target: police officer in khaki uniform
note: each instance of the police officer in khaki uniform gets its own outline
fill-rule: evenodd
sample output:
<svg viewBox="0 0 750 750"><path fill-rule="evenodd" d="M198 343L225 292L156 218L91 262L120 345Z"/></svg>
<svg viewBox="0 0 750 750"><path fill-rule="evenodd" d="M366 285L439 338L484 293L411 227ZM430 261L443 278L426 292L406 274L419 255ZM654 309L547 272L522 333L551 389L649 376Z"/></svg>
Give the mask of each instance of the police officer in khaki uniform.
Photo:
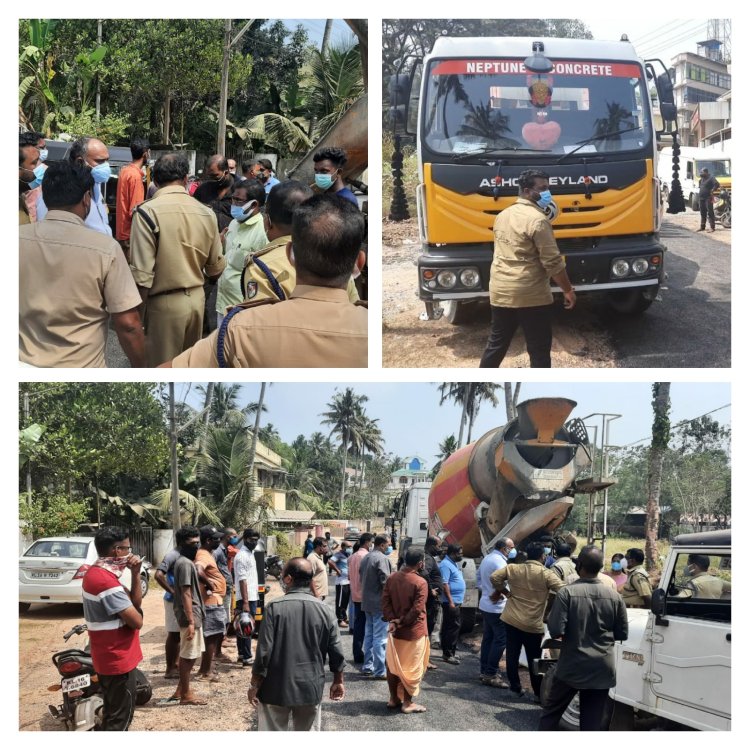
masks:
<svg viewBox="0 0 750 750"><path fill-rule="evenodd" d="M106 367L104 354L110 319L122 347L133 367L143 367L145 363L144 335L139 314L140 296L119 244L112 237L85 227L84 222L87 214L92 208L94 180L88 167L68 161L53 162L45 172L43 184L43 197L49 210L44 220L20 228L19 287L19 344L21 362L38 367Z"/></svg>
<svg viewBox="0 0 750 750"><path fill-rule="evenodd" d="M361 268L366 259L361 249L364 238L364 220L357 208L343 199L333 196L318 195L301 202L293 212L291 241L286 246L287 259L296 269L297 284L287 301L246 302L228 312L219 330L164 366L182 367L367 367L367 313L363 304L352 305L348 299L346 288L354 267Z"/></svg>
<svg viewBox="0 0 750 750"><path fill-rule="evenodd" d="M153 198L140 205L134 214L131 231L131 268L145 305L144 324L146 332L147 357L148 365L153 366L172 358L198 341L201 337L204 311L204 278L218 279L225 267L215 215L211 209L192 198L186 190L189 167L186 156L180 152L161 155L154 167L154 181L159 187Z"/></svg>
<svg viewBox="0 0 750 750"><path fill-rule="evenodd" d="M652 589L647 572L643 564L645 558L643 550L636 548L630 548L625 555L628 572L627 581L618 588L627 607L649 608L651 604Z"/></svg>
<svg viewBox="0 0 750 750"><path fill-rule="evenodd" d="M677 595L680 598L713 599L719 599L731 594L731 583L708 573L708 569L710 565L710 559L707 555L697 554L688 554L687 563L683 572L692 578Z"/></svg>
<svg viewBox="0 0 750 750"><path fill-rule="evenodd" d="M294 209L303 200L313 195L313 191L309 187L298 181L288 181L274 186L268 195L264 220L264 226L269 242L264 248L246 258L240 282L244 299L251 301L288 299L296 285L296 270L287 258L286 247L291 240L291 226ZM350 278L346 288L350 302L357 303L359 297L354 281Z"/></svg>

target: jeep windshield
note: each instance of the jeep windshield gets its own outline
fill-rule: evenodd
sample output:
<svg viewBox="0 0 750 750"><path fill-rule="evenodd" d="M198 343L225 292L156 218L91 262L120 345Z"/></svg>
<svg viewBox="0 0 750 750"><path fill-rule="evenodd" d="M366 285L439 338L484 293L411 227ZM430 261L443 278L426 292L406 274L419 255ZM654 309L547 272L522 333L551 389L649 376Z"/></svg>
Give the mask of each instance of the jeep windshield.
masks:
<svg viewBox="0 0 750 750"><path fill-rule="evenodd" d="M636 151L650 145L652 130L647 89L640 66L634 62L594 61L556 61L550 74L528 73L520 59L438 59L430 62L422 122L422 133L426 146L434 152L451 155L493 152L530 154L536 152L562 156L575 150L579 156L595 153Z"/></svg>

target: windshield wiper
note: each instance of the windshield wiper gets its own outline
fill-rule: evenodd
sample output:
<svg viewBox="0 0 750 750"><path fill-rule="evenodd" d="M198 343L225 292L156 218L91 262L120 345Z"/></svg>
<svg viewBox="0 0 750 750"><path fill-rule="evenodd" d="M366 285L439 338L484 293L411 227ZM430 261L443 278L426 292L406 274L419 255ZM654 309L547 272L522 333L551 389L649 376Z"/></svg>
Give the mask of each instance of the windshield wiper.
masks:
<svg viewBox="0 0 750 750"><path fill-rule="evenodd" d="M549 153L549 150L522 148L518 147L500 148L494 148L484 147L482 149L453 154L452 161L460 161L467 157L486 156L499 156L507 154L510 152L515 153Z"/></svg>
<svg viewBox="0 0 750 750"><path fill-rule="evenodd" d="M598 140L604 140L638 130L643 130L640 126L629 127L629 128L593 136L580 142L576 148L560 157L556 164L562 163L567 157L571 156L587 145Z"/></svg>

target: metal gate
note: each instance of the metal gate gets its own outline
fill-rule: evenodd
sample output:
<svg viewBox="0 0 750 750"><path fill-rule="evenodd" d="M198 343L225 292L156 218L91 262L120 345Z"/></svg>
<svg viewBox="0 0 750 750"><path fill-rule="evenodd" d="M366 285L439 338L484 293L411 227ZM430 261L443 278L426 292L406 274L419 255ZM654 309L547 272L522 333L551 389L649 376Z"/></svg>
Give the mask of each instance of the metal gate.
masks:
<svg viewBox="0 0 750 750"><path fill-rule="evenodd" d="M154 557L153 540L153 529L150 527L131 527L128 531L133 553L138 555L155 565Z"/></svg>

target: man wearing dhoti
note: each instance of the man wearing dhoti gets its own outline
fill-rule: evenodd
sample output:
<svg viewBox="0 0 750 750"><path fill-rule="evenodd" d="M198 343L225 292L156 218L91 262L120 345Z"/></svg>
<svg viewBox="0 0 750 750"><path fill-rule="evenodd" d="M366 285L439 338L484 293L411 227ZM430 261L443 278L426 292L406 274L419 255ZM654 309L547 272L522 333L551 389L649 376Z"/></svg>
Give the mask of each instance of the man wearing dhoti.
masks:
<svg viewBox="0 0 750 750"><path fill-rule="evenodd" d="M430 652L426 616L428 589L427 583L418 573L424 566L424 550L417 547L410 547L406 552L403 565L400 570L386 580L382 596L382 606L383 618L389 622L386 650L386 666L390 697L387 708L398 709L404 714L426 712L425 707L414 702L419 693L421 681L427 667Z"/></svg>

